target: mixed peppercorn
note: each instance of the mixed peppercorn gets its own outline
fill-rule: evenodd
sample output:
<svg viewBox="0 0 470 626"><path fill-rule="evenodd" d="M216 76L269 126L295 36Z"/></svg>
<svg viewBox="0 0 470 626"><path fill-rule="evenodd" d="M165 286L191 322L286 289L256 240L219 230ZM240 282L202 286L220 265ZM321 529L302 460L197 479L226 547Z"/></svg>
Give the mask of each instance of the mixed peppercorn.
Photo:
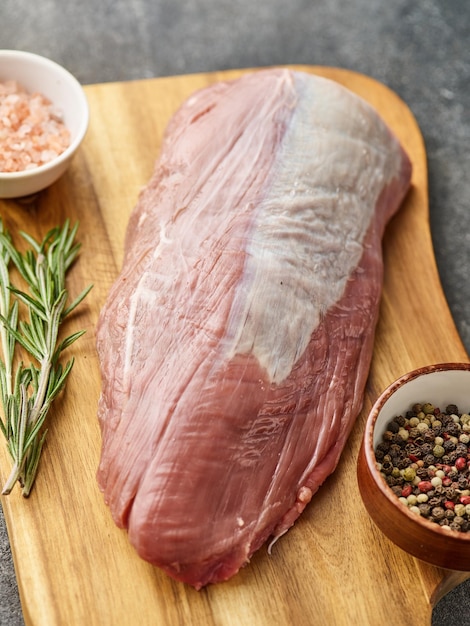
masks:
<svg viewBox="0 0 470 626"><path fill-rule="evenodd" d="M387 426L381 442L376 446L375 453L378 468L387 484L403 504L409 507L409 510L435 523L455 531L464 532L470 531L470 414L460 413L457 405L448 405L444 412L430 403L414 404L406 414L394 417Z"/></svg>

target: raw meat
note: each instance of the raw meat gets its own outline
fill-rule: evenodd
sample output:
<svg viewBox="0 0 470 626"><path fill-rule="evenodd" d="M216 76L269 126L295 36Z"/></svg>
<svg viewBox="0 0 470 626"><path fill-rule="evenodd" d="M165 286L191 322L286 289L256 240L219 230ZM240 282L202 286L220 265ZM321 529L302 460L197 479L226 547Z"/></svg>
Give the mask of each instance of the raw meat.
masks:
<svg viewBox="0 0 470 626"><path fill-rule="evenodd" d="M278 68L251 73L236 81L212 85L189 98L171 120L154 174L141 194L128 226L123 267L100 316L97 339L103 382L99 411L103 448L97 479L117 525L125 527L138 554L175 578L197 587L231 578L263 543L275 540L289 529L322 483L335 468L361 405L370 362L382 283L381 239L386 223L400 205L410 184L411 165L401 146L370 106L335 82L311 75Z"/></svg>

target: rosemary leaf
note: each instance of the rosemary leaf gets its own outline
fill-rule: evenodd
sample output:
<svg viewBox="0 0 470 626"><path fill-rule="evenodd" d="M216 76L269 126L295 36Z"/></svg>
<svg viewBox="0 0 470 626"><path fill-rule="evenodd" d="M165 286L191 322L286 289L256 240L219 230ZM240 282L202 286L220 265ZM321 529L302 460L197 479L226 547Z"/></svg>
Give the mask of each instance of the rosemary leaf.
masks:
<svg viewBox="0 0 470 626"><path fill-rule="evenodd" d="M3 358L0 362L0 397L3 414L0 418L0 429L5 438L12 461L11 472L1 492L6 495L11 492L17 481L21 485L24 497L29 496L36 477L47 431L43 426L53 401L63 389L74 363L73 357L63 366L59 360L63 351L83 335L85 331L78 331L60 340L61 323L84 299L93 286L86 287L69 305L66 284L66 273L78 255L81 245L75 242L78 224L71 228L68 219L62 228L56 227L50 230L40 242L22 231L21 236L31 247L24 253L17 251L0 218L0 342ZM26 284L27 292L10 283L10 264L15 267ZM20 361L14 369L16 349L21 347L33 360L27 368ZM19 320L19 306L28 314Z"/></svg>
<svg viewBox="0 0 470 626"><path fill-rule="evenodd" d="M30 310L34 311L38 315L47 323L47 315L44 309L36 299L28 294L12 286L9 291L16 296L18 300L25 304Z"/></svg>
<svg viewBox="0 0 470 626"><path fill-rule="evenodd" d="M88 294L92 288L93 286L94 285L89 285L88 287L84 289L80 295L65 309L63 313L63 317L65 317L71 313L83 300Z"/></svg>
<svg viewBox="0 0 470 626"><path fill-rule="evenodd" d="M86 331L78 331L63 340L58 346L51 360L55 363L60 355L60 353L68 347L83 335Z"/></svg>

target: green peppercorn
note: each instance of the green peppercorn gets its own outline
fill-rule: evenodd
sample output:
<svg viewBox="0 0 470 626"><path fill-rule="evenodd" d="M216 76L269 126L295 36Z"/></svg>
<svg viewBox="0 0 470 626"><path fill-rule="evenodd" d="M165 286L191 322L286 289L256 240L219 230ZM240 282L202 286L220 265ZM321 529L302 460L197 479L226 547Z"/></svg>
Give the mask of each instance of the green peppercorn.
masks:
<svg viewBox="0 0 470 626"><path fill-rule="evenodd" d="M436 444L438 445L435 445L432 451L433 455L437 458L441 458L445 453L445 451L442 445Z"/></svg>
<svg viewBox="0 0 470 626"><path fill-rule="evenodd" d="M409 466L403 470L402 475L405 481L411 482L415 479L416 475L416 471L413 467Z"/></svg>

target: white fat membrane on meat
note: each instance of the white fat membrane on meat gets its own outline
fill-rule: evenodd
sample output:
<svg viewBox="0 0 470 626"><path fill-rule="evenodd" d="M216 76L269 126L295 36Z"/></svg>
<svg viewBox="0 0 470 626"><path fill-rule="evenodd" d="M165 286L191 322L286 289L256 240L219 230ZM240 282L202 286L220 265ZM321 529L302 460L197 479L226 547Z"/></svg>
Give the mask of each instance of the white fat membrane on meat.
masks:
<svg viewBox="0 0 470 626"><path fill-rule="evenodd" d="M348 278L359 263L363 250L362 242L373 217L379 195L387 183L399 174L401 163L399 151L383 150L390 140L387 128L376 118L371 116L368 105L358 99L355 108L346 106L345 100L354 97L333 82L317 78L314 82L297 75L298 102L281 146L269 188L257 209L249 242L245 270L233 303L225 343L228 360L236 354L253 354L266 370L271 382L280 383L290 374L295 363L304 351L323 314L341 298ZM384 181L384 171L390 177Z"/></svg>

